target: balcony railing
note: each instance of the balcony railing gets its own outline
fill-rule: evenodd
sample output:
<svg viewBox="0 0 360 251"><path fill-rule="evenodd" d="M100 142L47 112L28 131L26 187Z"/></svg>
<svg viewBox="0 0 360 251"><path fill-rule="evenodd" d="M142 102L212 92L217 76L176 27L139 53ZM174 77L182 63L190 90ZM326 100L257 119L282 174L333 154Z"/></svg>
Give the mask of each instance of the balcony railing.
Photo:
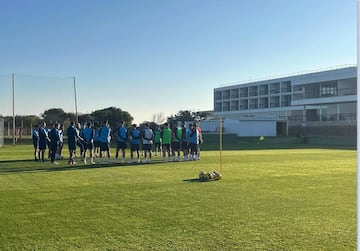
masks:
<svg viewBox="0 0 360 251"><path fill-rule="evenodd" d="M357 89L355 88L345 88L341 89L337 89L337 91L333 93L328 93L314 92L306 91L304 94L300 95L302 94L293 95L293 100L313 99L316 98L324 98L341 96L356 95L357 93Z"/></svg>

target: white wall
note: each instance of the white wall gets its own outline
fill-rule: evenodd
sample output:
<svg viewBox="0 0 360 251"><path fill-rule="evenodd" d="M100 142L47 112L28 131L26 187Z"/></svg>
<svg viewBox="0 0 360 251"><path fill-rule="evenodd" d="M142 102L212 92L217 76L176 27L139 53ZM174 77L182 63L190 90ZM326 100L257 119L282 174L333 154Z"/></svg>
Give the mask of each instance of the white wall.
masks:
<svg viewBox="0 0 360 251"><path fill-rule="evenodd" d="M224 129L224 133L235 133L239 136L276 136L276 121L268 120L239 120L225 119L223 125Z"/></svg>

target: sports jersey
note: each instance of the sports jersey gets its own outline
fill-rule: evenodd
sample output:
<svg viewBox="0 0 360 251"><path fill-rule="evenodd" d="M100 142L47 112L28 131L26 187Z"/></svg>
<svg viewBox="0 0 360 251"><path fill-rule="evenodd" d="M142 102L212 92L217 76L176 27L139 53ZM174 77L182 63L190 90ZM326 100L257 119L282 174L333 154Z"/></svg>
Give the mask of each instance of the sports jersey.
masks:
<svg viewBox="0 0 360 251"><path fill-rule="evenodd" d="M64 131L60 129L58 130L59 134L59 141L63 143L64 142L63 138L64 134Z"/></svg>
<svg viewBox="0 0 360 251"><path fill-rule="evenodd" d="M124 142L126 141L128 136L127 134L127 130L125 126L120 126L118 129L118 136L117 138L118 142Z"/></svg>
<svg viewBox="0 0 360 251"><path fill-rule="evenodd" d="M157 143L161 143L162 141L161 135L161 131L159 130L155 130L154 135L154 142Z"/></svg>
<svg viewBox="0 0 360 251"><path fill-rule="evenodd" d="M198 138L199 144L201 144L203 140L202 137L202 132L200 127L197 127Z"/></svg>
<svg viewBox="0 0 360 251"><path fill-rule="evenodd" d="M39 130L39 139L41 142L45 142L48 136L47 130L43 127L40 127Z"/></svg>
<svg viewBox="0 0 360 251"><path fill-rule="evenodd" d="M94 132L92 128L86 127L87 128L83 129L82 134L85 141L91 143L93 142L94 134Z"/></svg>
<svg viewBox="0 0 360 251"><path fill-rule="evenodd" d="M140 144L140 131L137 129L133 129L131 132L131 144L137 145Z"/></svg>
<svg viewBox="0 0 360 251"><path fill-rule="evenodd" d="M180 142L182 136L182 132L181 128L174 128L172 131L172 136L171 141L174 142Z"/></svg>
<svg viewBox="0 0 360 251"><path fill-rule="evenodd" d="M189 137L189 143L199 144L198 132L195 128L195 130L191 130Z"/></svg>
<svg viewBox="0 0 360 251"><path fill-rule="evenodd" d="M171 129L169 128L164 128L162 131L162 143L165 144L171 144Z"/></svg>
<svg viewBox="0 0 360 251"><path fill-rule="evenodd" d="M103 126L100 131L100 141L104 143L110 143L111 139L111 138L110 134L111 130L108 126Z"/></svg>
<svg viewBox="0 0 360 251"><path fill-rule="evenodd" d="M143 131L143 142L144 146L146 144L153 144L153 137L154 135L152 129L148 128L145 128Z"/></svg>
<svg viewBox="0 0 360 251"><path fill-rule="evenodd" d="M54 128L52 128L49 133L50 142L52 146L56 146L58 141L59 141L59 134L58 129Z"/></svg>
<svg viewBox="0 0 360 251"><path fill-rule="evenodd" d="M93 140L96 141L100 141L100 134L99 129L95 129L94 131Z"/></svg>
<svg viewBox="0 0 360 251"><path fill-rule="evenodd" d="M35 129L33 129L32 132L32 137L33 141L38 141L39 139L39 132Z"/></svg>
<svg viewBox="0 0 360 251"><path fill-rule="evenodd" d="M75 145L76 143L77 136L77 132L75 128L76 127L70 126L69 126L67 130L68 142L69 145Z"/></svg>
<svg viewBox="0 0 360 251"><path fill-rule="evenodd" d="M181 129L182 131L181 136L181 140L182 142L186 142L188 139L188 133L186 127L182 127Z"/></svg>

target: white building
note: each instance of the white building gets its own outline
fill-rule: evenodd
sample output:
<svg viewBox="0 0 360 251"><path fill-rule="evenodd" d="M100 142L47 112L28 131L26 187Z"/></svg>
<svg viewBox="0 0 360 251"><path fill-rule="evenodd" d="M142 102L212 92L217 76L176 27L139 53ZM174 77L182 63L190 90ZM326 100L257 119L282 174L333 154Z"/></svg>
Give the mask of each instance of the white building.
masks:
<svg viewBox="0 0 360 251"><path fill-rule="evenodd" d="M300 125L310 127L328 125L334 126L351 125L356 125L356 114L357 86L356 65L350 65L352 66L340 67L276 78L243 83L216 88L214 90L214 116L239 120L252 120L252 118L265 117L277 118L277 135L282 135L287 134L289 127L294 129Z"/></svg>

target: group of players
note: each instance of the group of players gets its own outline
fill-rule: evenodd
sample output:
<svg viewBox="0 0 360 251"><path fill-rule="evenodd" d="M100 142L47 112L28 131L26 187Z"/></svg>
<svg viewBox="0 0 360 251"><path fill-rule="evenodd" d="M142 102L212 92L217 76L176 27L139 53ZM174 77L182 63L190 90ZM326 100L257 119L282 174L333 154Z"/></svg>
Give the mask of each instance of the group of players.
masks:
<svg viewBox="0 0 360 251"><path fill-rule="evenodd" d="M175 123L170 124L166 122L161 126L157 126L153 131L147 122L141 128L134 123L130 128L126 128L125 124L122 120L116 129L112 130L106 120L100 126L97 122L93 125L89 122L81 126L80 123L71 122L66 132L69 154L68 165L76 164L75 160L77 147L79 150L79 156L86 165L89 156L90 163L95 164L95 158L98 157L98 163L102 164L103 158L107 158L107 162L126 163L126 149L130 143L130 158L127 163L148 163L152 161L152 152L154 151L156 155L160 154L163 162L172 161L181 161L181 151L183 161L200 159L200 149L199 147L203 140L201 130L197 122L189 124L187 128L185 122L182 122L180 127ZM62 159L62 151L64 143L64 127L58 123L54 123L49 129L45 122L40 126L35 126L32 131L32 136L34 148L34 160L43 162L46 149L48 148L48 156L52 164L57 164L56 159ZM111 160L110 148L112 136L116 137L116 152L115 159ZM140 150L144 158L141 162L140 154Z"/></svg>

